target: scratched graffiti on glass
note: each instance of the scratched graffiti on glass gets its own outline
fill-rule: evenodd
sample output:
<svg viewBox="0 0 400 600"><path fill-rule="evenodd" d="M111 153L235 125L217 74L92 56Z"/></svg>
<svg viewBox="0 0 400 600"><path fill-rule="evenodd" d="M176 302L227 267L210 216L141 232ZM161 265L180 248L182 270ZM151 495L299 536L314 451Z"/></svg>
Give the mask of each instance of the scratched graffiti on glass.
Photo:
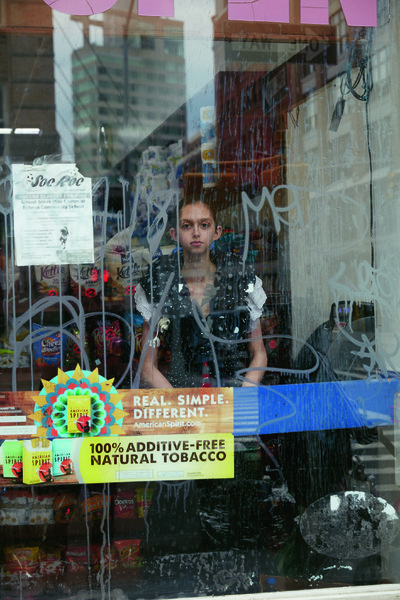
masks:
<svg viewBox="0 0 400 600"><path fill-rule="evenodd" d="M142 364L140 332L142 321L135 307L134 290L146 269L151 273L155 260L160 258L162 240L168 239L171 214L176 212L180 195L178 191L171 193L161 206L149 206L142 202L139 193L135 195L129 225L123 228L124 218L107 212L108 180L100 179L93 187L95 229L98 233L95 265L43 266L26 269L15 267L12 247L6 247L2 264L2 285L5 295L3 304L7 330L2 358L3 367L12 370L12 390L18 390L18 368L34 368L42 364L65 366L65 360L79 362L87 369L100 364L106 376L113 375L114 359L123 357L124 368L118 368L117 387L139 387ZM269 364L262 368L267 378L273 374L275 382L315 381L372 376L378 372L386 376L395 366L391 360L400 346L397 334L392 332L392 349L376 351L377 335L372 325L374 313L368 311L370 303L388 319L398 310L395 291L396 283L391 274L396 255L394 250L386 250L380 268L372 266L368 260L355 260L353 252L369 237L369 215L363 202L345 193L326 188L322 196L310 188L290 184L264 188L252 198L244 191L239 217L243 225L240 243L244 266L255 251L251 240L264 212L269 214L267 244L275 243L275 252L281 236L292 236L296 251L311 254L316 250L312 236L321 236L319 224L323 223L327 232L347 226L346 239L338 249L326 239L319 249L317 270L332 261L332 255L338 254L326 291L331 300L332 312L309 336L307 331L316 320L308 317L317 307L312 296L296 310L304 312L301 323L297 323L298 335L288 331L268 334L266 326L261 337L270 352L281 343L293 342L301 349L293 362ZM173 279L169 278L158 301L152 308L148 341L154 337L157 341L153 344L161 354L163 334L162 315ZM191 302L195 320L201 332L211 343L222 342L227 347L237 344L237 340L221 339L212 332L199 304L194 298ZM9 201L2 208L6 230L12 231L10 198L11 180L8 174L1 183ZM59 353L56 363L46 362L46 355L37 357L33 347L42 340L47 340L49 357L57 346ZM299 261L295 269L304 269L300 279L308 278L318 297L318 278L314 281L306 262ZM235 372L238 384L246 380L246 367ZM125 308L124 312L109 310L111 296L115 306L120 302ZM50 311L56 316L54 324L43 322L43 316ZM277 319L268 305L262 321ZM108 243L103 236L110 224L114 234ZM288 264L281 260L281 279L287 276ZM65 269L68 269L72 292L64 293L67 288ZM127 181L120 180L121 192L127 194ZM56 321L61 312L70 316L60 323ZM61 336L62 342L51 342L52 336ZM86 340L89 332L93 335L94 345ZM362 307L362 318L352 318ZM221 385L216 364L216 385ZM282 194L290 199L282 206ZM349 207L353 218L347 224ZM29 304L22 313L16 308ZM173 252L180 256L172 239ZM217 356L211 354L208 359L211 363Z"/></svg>

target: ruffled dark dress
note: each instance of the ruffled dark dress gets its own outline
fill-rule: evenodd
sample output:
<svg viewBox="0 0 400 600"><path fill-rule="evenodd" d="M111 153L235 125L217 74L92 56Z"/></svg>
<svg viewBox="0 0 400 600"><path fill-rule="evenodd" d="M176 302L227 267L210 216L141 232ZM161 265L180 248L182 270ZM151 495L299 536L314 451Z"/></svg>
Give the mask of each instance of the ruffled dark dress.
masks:
<svg viewBox="0 0 400 600"><path fill-rule="evenodd" d="M209 314L205 319L200 308L192 303L189 289L181 273L183 255L177 253L159 258L148 267L140 283L140 295L146 305L142 311L136 295L137 307L155 334L162 335L158 330L161 317L169 320L168 326L163 335L163 347L170 352L170 364L167 379L175 387L201 387L204 362L208 363L212 386L231 387L243 383L234 377L238 370L249 366L250 359L247 340L254 322L261 313L265 298L261 282L255 275L250 265L244 264L240 256L229 253L211 252L210 257L216 266L214 285L205 290L205 301L209 303ZM208 482L183 482L171 484L159 482L155 484L152 502L147 517L147 538L143 548L145 558L143 573L152 579L160 564L159 556L163 556L165 570L171 574L169 581L180 581L182 557L210 549L209 538L204 532L201 520L200 496L208 496Z"/></svg>
<svg viewBox="0 0 400 600"><path fill-rule="evenodd" d="M205 290L205 299L209 301L210 313L205 319L199 307L193 306L188 287L178 268L183 265L183 257L177 253L159 258L148 267L140 283L153 310L152 319L156 319L155 332L160 318L165 317L170 321L164 336L164 347L170 351L171 360L168 379L174 387L201 387L203 366L206 361L209 367L212 384L226 387L241 383L235 380L235 372L249 365L249 356L247 343L250 315L247 299L255 284L255 274L249 265L243 263L240 257L230 253L212 253L210 257L217 267L214 284Z"/></svg>

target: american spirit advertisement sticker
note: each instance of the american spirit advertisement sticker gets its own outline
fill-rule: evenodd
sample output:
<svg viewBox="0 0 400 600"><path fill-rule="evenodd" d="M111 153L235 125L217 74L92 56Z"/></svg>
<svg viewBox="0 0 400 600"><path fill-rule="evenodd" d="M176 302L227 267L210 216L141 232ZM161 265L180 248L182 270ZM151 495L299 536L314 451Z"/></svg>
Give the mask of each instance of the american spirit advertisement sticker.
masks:
<svg viewBox="0 0 400 600"><path fill-rule="evenodd" d="M34 423L32 434L24 436L22 452L19 444L12 435L4 442L3 463L3 478L22 478L25 483L69 483L97 483L139 480L162 480L220 478L234 477L233 388L118 390L113 386L113 379L108 380L98 374L98 370L85 371L78 364L73 372L58 370L58 375L49 381L42 379L43 387L38 396L31 392L5 393L0 402L19 410L26 420Z"/></svg>

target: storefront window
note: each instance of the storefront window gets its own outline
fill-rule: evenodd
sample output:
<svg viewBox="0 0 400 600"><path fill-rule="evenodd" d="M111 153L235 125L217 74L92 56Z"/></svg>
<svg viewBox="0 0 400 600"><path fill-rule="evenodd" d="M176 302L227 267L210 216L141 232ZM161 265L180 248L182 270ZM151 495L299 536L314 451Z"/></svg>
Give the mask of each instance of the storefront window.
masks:
<svg viewBox="0 0 400 600"><path fill-rule="evenodd" d="M303 0L239 2L232 0L107 0L98 3L31 0L6 0L0 4L0 258L0 464L0 597L9 599L60 600L64 598L122 600L242 594L337 588L391 584L395 595L399 581L399 419L400 325L398 301L400 153L397 142L400 76L397 59L400 18L396 1L329 0L316 6Z"/></svg>

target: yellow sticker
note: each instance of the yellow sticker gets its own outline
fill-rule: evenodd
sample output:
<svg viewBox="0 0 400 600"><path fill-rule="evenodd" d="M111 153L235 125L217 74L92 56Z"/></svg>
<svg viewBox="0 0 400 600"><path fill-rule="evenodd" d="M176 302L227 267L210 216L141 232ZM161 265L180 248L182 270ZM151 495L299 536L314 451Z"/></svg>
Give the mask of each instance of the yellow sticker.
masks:
<svg viewBox="0 0 400 600"><path fill-rule="evenodd" d="M91 401L90 396L68 396L68 433L88 433L90 429Z"/></svg>
<svg viewBox="0 0 400 600"><path fill-rule="evenodd" d="M232 434L182 435L172 436L126 436L118 438L112 437L82 438L73 440L73 458L76 469L77 480L82 483L94 483L132 481L184 480L222 478L234 478L234 438Z"/></svg>
<svg viewBox="0 0 400 600"><path fill-rule="evenodd" d="M39 438L32 440L23 440L23 483L30 484L45 483L49 483L53 481L52 468L52 444L50 440Z"/></svg>

